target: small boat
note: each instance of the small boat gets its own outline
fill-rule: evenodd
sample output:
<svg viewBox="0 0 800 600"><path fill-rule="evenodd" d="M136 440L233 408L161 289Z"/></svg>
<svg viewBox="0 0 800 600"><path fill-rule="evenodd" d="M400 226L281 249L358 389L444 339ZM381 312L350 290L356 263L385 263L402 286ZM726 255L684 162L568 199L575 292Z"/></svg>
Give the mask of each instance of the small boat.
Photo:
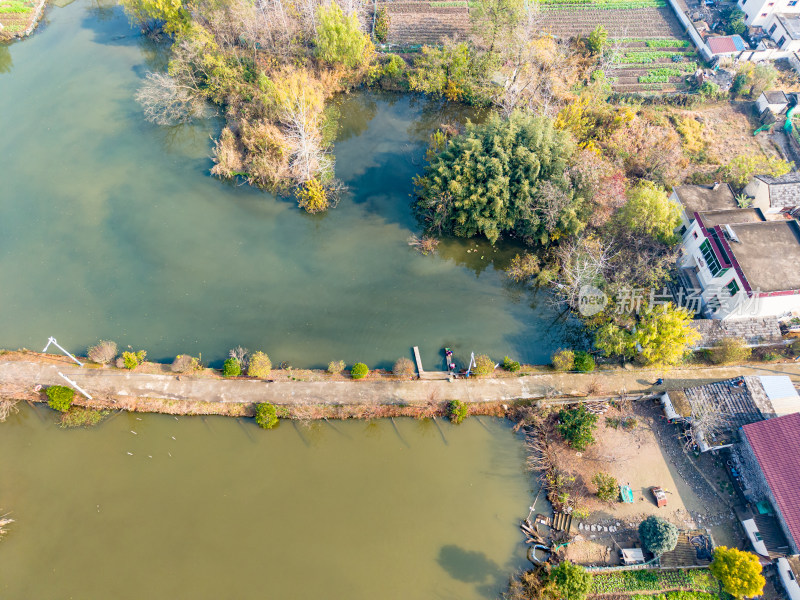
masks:
<svg viewBox="0 0 800 600"><path fill-rule="evenodd" d="M620 495L623 503L633 503L633 493L631 487L628 485L620 485Z"/></svg>

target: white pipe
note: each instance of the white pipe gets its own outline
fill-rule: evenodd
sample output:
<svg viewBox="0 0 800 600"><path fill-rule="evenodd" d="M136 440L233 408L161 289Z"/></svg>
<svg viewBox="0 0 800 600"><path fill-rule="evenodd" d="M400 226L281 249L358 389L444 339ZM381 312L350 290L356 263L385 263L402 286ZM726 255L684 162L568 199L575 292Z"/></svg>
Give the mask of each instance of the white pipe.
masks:
<svg viewBox="0 0 800 600"><path fill-rule="evenodd" d="M51 343L57 347L65 354L80 366L82 367L84 363L82 363L70 353L58 344L58 343L54 337L50 337L47 344L41 353L45 353L49 347Z"/></svg>
<svg viewBox="0 0 800 600"><path fill-rule="evenodd" d="M80 392L87 398L90 400L94 400L93 399L88 393L78 386L75 382L64 375L60 372L58 372L59 377L60 376L74 387Z"/></svg>

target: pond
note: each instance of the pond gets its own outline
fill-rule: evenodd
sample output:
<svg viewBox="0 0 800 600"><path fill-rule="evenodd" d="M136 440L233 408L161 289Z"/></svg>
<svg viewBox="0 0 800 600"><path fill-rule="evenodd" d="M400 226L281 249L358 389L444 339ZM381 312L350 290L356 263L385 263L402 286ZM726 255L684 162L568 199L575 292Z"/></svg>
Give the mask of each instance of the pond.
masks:
<svg viewBox="0 0 800 600"><path fill-rule="evenodd" d="M413 96L356 92L340 99L341 125L336 147L337 174L350 188L337 208L322 216L309 216L298 209L294 201L210 177L212 139L222 126L219 118L170 129L147 124L134 97L147 71L164 69L164 50L130 28L120 8L87 0L49 8L46 21L33 37L4 49L0 66L0 215L0 347L41 349L51 334L70 350L81 352L100 338L147 350L150 359L171 360L178 353L198 354L217 365L235 345L268 351L274 362L286 361L297 367L325 367L330 360L364 361L375 367L387 367L419 345L426 368L441 367L441 347L451 346L461 362L473 351L501 360L506 354L526 362L545 362L565 336L565 321L547 294L513 286L501 271L519 248L465 240L445 240L435 256L420 256L406 243L410 235L421 231L410 209L413 176L420 172L428 135L443 122L466 120L469 109Z"/></svg>
<svg viewBox="0 0 800 600"><path fill-rule="evenodd" d="M62 430L50 409L26 407L0 427L0 515L10 510L15 521L0 544L0 597L9 600L32 598L136 599L147 598L324 598L356 600L425 598L494 599L507 583L508 575L525 564L525 549L516 522L527 514L533 482L523 471L523 445L506 420L473 417L456 427L440 421L401 419L366 422L318 422L308 426L283 422L275 431L261 431L249 420L118 413L94 430Z"/></svg>

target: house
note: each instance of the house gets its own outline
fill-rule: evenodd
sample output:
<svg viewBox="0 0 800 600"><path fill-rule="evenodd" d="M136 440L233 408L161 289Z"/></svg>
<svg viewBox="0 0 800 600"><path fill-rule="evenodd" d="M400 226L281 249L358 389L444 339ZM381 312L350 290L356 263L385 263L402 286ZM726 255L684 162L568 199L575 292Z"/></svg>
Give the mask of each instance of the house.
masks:
<svg viewBox="0 0 800 600"><path fill-rule="evenodd" d="M749 49L742 37L738 35L731 35L729 36L715 36L706 38L706 43L713 55L718 56L730 56Z"/></svg>
<svg viewBox="0 0 800 600"><path fill-rule="evenodd" d="M800 171L794 171L778 177L773 177L765 175L756 175L750 183L744 188L744 193L753 198L752 206L760 209L766 214L772 214L789 211L800 207Z"/></svg>
<svg viewBox="0 0 800 600"><path fill-rule="evenodd" d="M644 553L642 548L620 548L619 552L620 562L623 565L628 565L643 564L645 561Z"/></svg>
<svg viewBox="0 0 800 600"><path fill-rule="evenodd" d="M701 452L732 447L738 440L738 430L745 425L789 414L800 413L800 397L788 376L747 376L680 390L662 393L661 401L665 415L671 422L684 422L688 427L688 435Z"/></svg>
<svg viewBox="0 0 800 600"><path fill-rule="evenodd" d="M790 556L800 554L800 459L800 413L793 413L788 415L744 425L742 429L741 443L737 450L742 466L742 476L751 502L767 500L770 504L788 546L784 556ZM755 540L754 548L763 556L764 548L755 548L759 541L755 531L751 541ZM787 560L786 566L795 574ZM791 579L787 572L784 576Z"/></svg>
<svg viewBox="0 0 800 600"><path fill-rule="evenodd" d="M781 50L788 53L800 51L800 15L789 13L775 13L766 18L762 27Z"/></svg>
<svg viewBox="0 0 800 600"><path fill-rule="evenodd" d="M677 233L682 236L681 254L678 260L679 278L684 288L692 291L700 305L699 312L711 319L746 318L774 316L783 317L800 311L800 225L794 220L768 221L759 207L738 209L731 190L726 184L710 186L683 185L675 187L671 198L682 206L681 224Z"/></svg>
<svg viewBox="0 0 800 600"><path fill-rule="evenodd" d="M759 115L763 115L764 112L768 110L774 115L779 115L784 113L788 108L790 101L789 99L783 91L776 90L774 91L766 91L761 93L756 102L757 109Z"/></svg>
<svg viewBox="0 0 800 600"><path fill-rule="evenodd" d="M745 14L744 23L750 27L761 27L777 44L783 50L794 52L800 49L800 29L797 24L800 13L800 2L796 0L738 0L737 5Z"/></svg>

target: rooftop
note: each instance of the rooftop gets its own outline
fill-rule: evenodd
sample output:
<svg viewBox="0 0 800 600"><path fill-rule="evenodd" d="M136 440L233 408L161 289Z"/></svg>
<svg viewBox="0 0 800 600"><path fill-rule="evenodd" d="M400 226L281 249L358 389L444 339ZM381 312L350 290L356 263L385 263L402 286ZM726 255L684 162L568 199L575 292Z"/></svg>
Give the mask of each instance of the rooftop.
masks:
<svg viewBox="0 0 800 600"><path fill-rule="evenodd" d="M794 171L779 177L772 177L764 175L757 175L756 179L765 182L769 187L769 191L770 205L774 207L792 207L800 205L800 172Z"/></svg>
<svg viewBox="0 0 800 600"><path fill-rule="evenodd" d="M712 432L704 432L707 444L712 447L729 444L735 441L738 429L745 425L763 420L766 415L773 415L772 410L757 377L738 377L728 380L685 389L684 393L691 407L691 420L696 424L709 420L706 415L716 414L720 416Z"/></svg>
<svg viewBox="0 0 800 600"><path fill-rule="evenodd" d="M789 532L794 539L794 547L800 546L800 462L797 458L800 454L800 414L796 413L768 420L745 425L743 431L753 451L770 489Z"/></svg>
<svg viewBox="0 0 800 600"><path fill-rule="evenodd" d="M777 177L766 175L755 175L756 178L770 185L781 184L800 184L800 171L792 171L788 173Z"/></svg>
<svg viewBox="0 0 800 600"><path fill-rule="evenodd" d="M685 210L689 218L692 219L695 212L725 211L738 208L736 204L732 190L728 184L720 184L715 191L714 186L694 185L682 185L674 187L674 191Z"/></svg>
<svg viewBox="0 0 800 600"><path fill-rule="evenodd" d="M743 39L738 35L733 35L729 36L717 36L707 38L706 42L708 46L713 54L721 54L734 53L748 49L748 48Z"/></svg>
<svg viewBox="0 0 800 600"><path fill-rule="evenodd" d="M701 212L699 213L703 224L706 228L714 227L720 225L753 222L758 222L766 220L762 213L759 209L755 208L739 209L739 208L734 209L720 210Z"/></svg>
<svg viewBox="0 0 800 600"><path fill-rule="evenodd" d="M739 241L729 241L729 245L751 289L755 292L774 292L800 289L800 228L795 220L774 221L734 224L730 226Z"/></svg>
<svg viewBox="0 0 800 600"><path fill-rule="evenodd" d="M778 90L769 91L762 92L769 104L788 104L789 100L783 91Z"/></svg>
<svg viewBox="0 0 800 600"><path fill-rule="evenodd" d="M784 28L791 39L796 40L800 39L800 16L793 14L787 14L785 13L776 15L778 20Z"/></svg>

